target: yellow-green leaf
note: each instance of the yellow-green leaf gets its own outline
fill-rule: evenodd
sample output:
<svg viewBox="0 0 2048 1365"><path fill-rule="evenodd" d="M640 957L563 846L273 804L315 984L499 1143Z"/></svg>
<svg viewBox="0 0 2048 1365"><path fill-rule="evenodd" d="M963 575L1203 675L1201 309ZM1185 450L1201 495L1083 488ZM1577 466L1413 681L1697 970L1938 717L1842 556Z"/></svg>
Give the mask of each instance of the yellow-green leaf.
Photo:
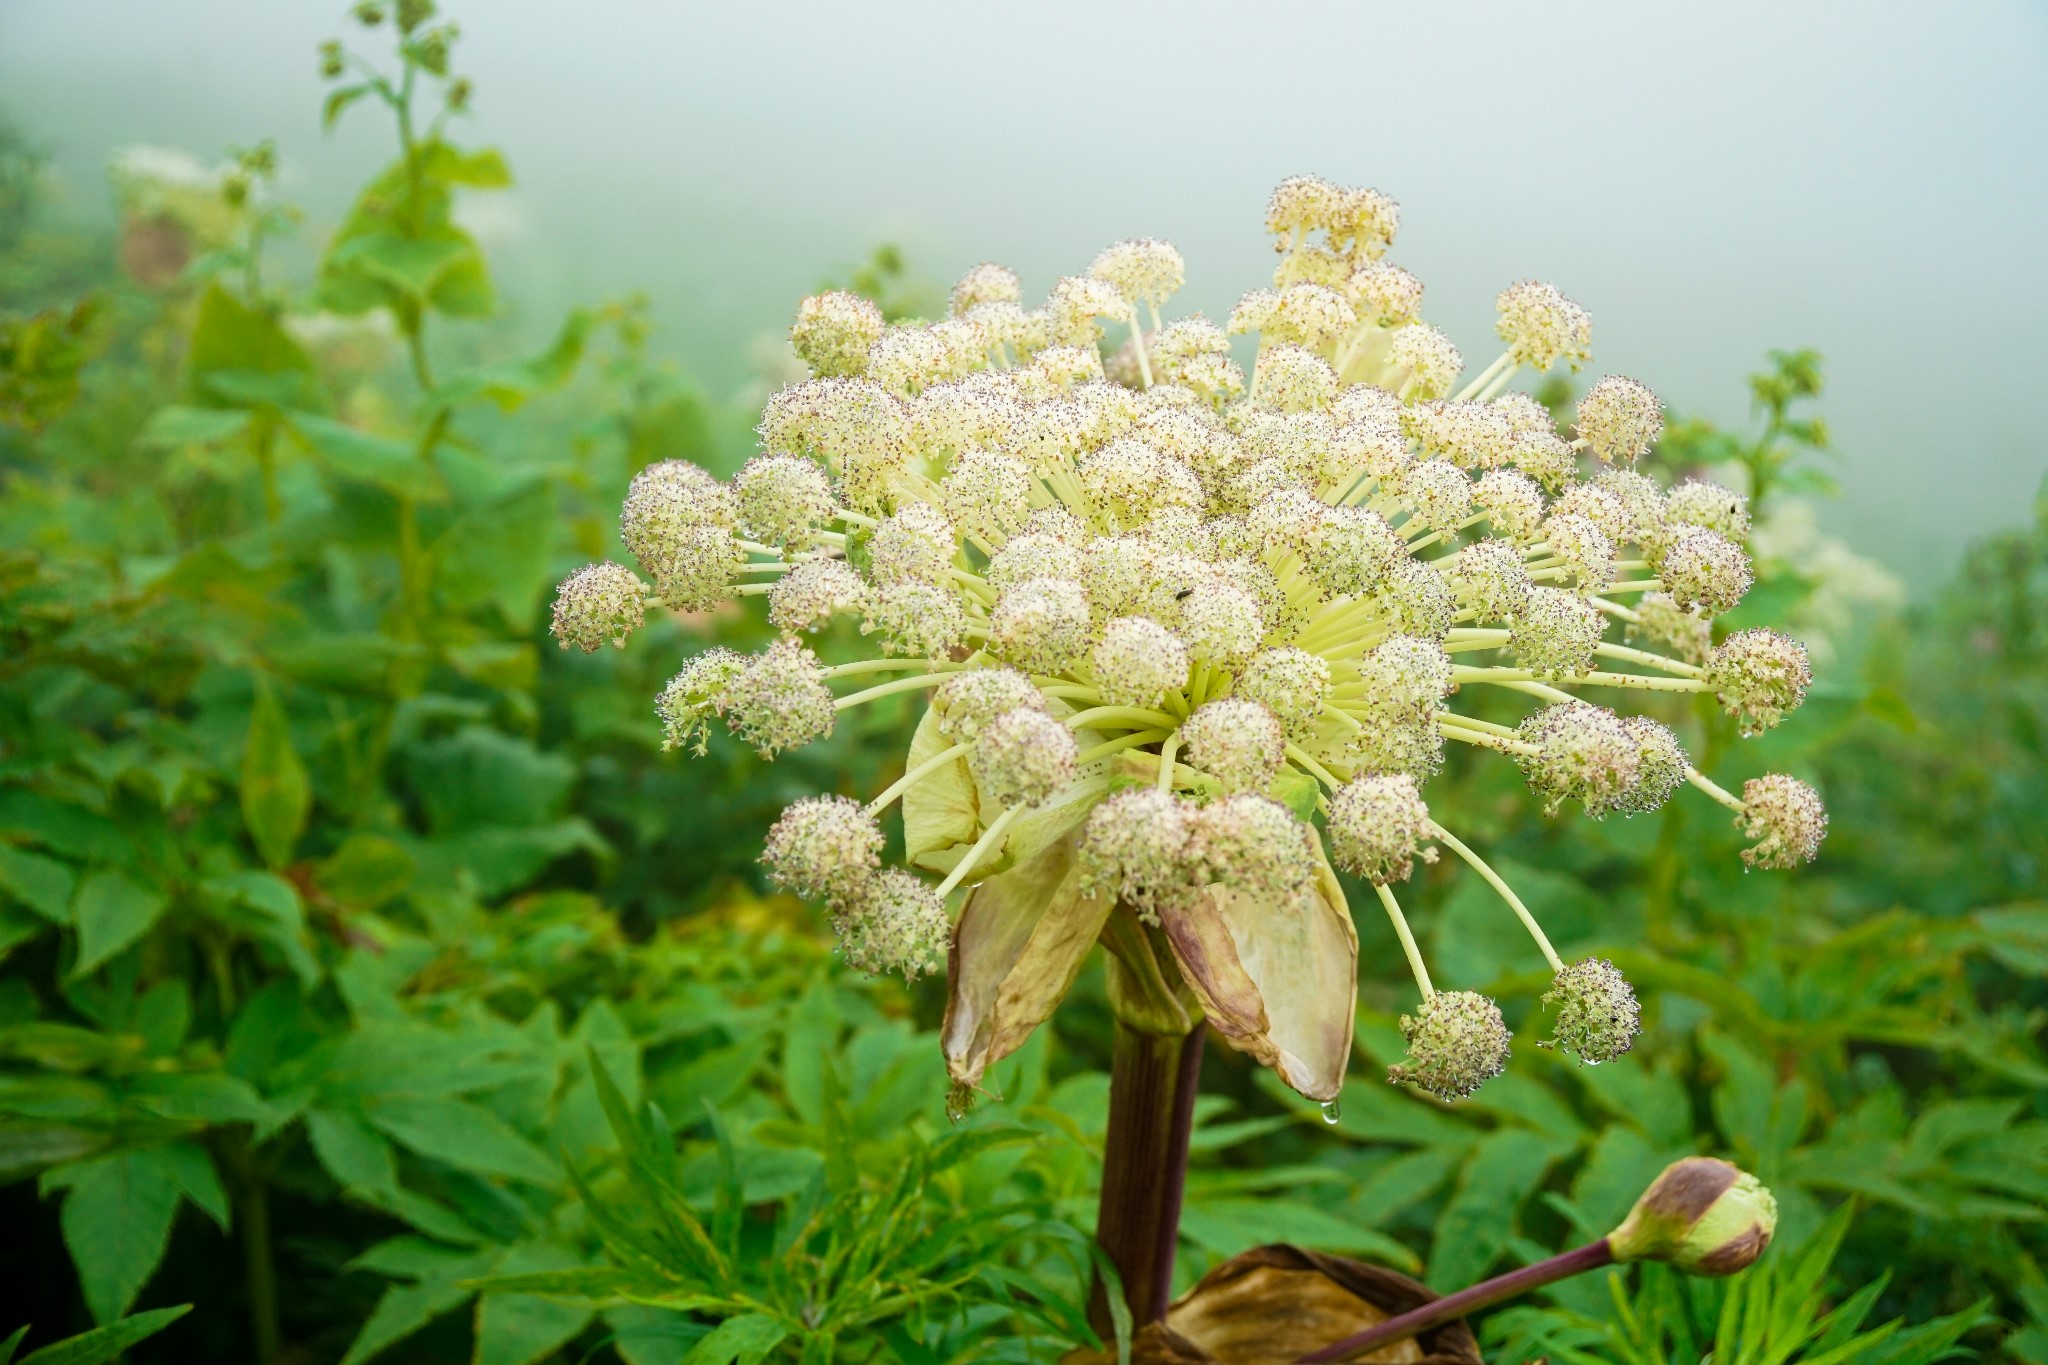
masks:
<svg viewBox="0 0 2048 1365"><path fill-rule="evenodd" d="M292 744L288 717L267 681L259 677L241 772L241 807L250 835L266 864L276 869L289 863L307 820L311 796L307 771Z"/></svg>

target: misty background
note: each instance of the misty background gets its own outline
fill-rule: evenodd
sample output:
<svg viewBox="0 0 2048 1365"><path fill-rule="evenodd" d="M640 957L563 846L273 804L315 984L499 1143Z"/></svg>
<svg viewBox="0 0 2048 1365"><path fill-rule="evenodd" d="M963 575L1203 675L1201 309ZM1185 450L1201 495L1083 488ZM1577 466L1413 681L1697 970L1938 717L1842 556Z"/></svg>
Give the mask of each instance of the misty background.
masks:
<svg viewBox="0 0 2048 1365"><path fill-rule="evenodd" d="M740 389L801 296L890 240L906 249L912 273L941 285L983 258L1014 265L1034 292L1124 235L1163 235L1187 255L1190 284L1169 312L1223 313L1271 270L1260 214L1272 183L1300 171L1382 188L1402 201L1405 225L1390 257L1425 280L1427 317L1453 335L1476 370L1494 355L1492 296L1514 278L1549 278L1594 314L1594 374L1624 372L1650 383L1675 409L1746 424L1745 376L1771 347L1821 349L1844 497L1822 508L1822 523L1926 591L1972 537L2025 520L2048 459L2041 412L2048 277L2048 9L2037 3L1720 3L1696 6L1127 3L1042 0L1025 7L907 2L714 5L639 0L448 0L464 31L455 68L476 81L475 114L454 138L505 149L520 186L476 208L509 299L534 316L566 303L645 289L660 327L656 343L718 394ZM332 137L320 133L316 43L339 32L374 54L341 5L289 0L0 0L0 110L49 152L71 212L112 216L103 168L111 151L143 141L214 157L226 145L278 140L285 196L306 206L316 242L391 143L379 109L360 104Z"/></svg>

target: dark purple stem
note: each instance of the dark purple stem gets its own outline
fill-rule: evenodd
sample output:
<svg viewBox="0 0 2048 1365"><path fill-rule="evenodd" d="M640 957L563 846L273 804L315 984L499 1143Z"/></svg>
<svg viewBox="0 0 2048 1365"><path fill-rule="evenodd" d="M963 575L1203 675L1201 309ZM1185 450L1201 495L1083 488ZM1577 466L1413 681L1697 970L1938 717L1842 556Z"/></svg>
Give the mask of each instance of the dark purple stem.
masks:
<svg viewBox="0 0 2048 1365"><path fill-rule="evenodd" d="M1560 1280L1612 1264L1614 1259L1608 1240L1604 1239L1560 1254L1433 1301L1299 1358L1294 1365L1321 1365L1348 1360L1373 1349L1418 1335L1439 1325Z"/></svg>
<svg viewBox="0 0 2048 1365"><path fill-rule="evenodd" d="M1120 1277L1135 1329L1164 1317L1171 1295L1171 1281L1205 1029L1199 1025L1186 1035L1171 1036L1145 1032L1118 1022L1112 1065L1111 1097L1097 1238ZM1110 1330L1106 1285L1098 1278L1091 1291L1090 1318L1100 1333Z"/></svg>

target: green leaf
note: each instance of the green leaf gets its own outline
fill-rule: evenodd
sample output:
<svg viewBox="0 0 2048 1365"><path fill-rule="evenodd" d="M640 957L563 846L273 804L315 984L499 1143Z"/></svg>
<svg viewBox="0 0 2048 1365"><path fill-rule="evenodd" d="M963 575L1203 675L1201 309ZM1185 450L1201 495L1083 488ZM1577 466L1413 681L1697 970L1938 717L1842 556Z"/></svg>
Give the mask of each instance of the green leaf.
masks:
<svg viewBox="0 0 2048 1365"><path fill-rule="evenodd" d="M233 409L213 409L171 404L158 410L145 425L136 442L146 449L173 449L191 446L217 445L239 437L249 428L252 418L248 411Z"/></svg>
<svg viewBox="0 0 2048 1365"><path fill-rule="evenodd" d="M440 474L411 444L358 431L342 423L302 412L288 414L291 428L332 473L342 478L377 486L398 497L428 504L444 500L447 492Z"/></svg>
<svg viewBox="0 0 2048 1365"><path fill-rule="evenodd" d="M537 1147L485 1107L454 1097L415 1097L386 1100L368 1112L369 1121L414 1152L462 1170L514 1179L552 1188L562 1180L559 1168Z"/></svg>
<svg viewBox="0 0 2048 1365"><path fill-rule="evenodd" d="M594 1316L594 1309L584 1305L563 1303L532 1293L494 1292L481 1295L477 1301L474 1365L530 1365L573 1339ZM567 1270L577 1266L580 1258L565 1248L546 1245L513 1247L496 1269L511 1274Z"/></svg>
<svg viewBox="0 0 2048 1365"><path fill-rule="evenodd" d="M0 845L0 889L47 920L60 925L72 924L72 901L75 891L75 876L69 864L7 845Z"/></svg>
<svg viewBox="0 0 2048 1365"><path fill-rule="evenodd" d="M374 87L367 82L338 88L330 92L323 103L321 123L323 131L330 131L348 107L372 91Z"/></svg>
<svg viewBox="0 0 2048 1365"><path fill-rule="evenodd" d="M312 361L300 345L267 313L245 305L217 281L211 282L201 298L187 351L187 365L194 393L203 400L220 397L221 381L243 376L268 377L281 383L271 394L285 405L320 406L322 399Z"/></svg>
<svg viewBox="0 0 2048 1365"><path fill-rule="evenodd" d="M273 869L288 865L306 824L311 802L310 779L293 745L289 719L266 678L258 676L241 769L241 807L247 829L264 861Z"/></svg>
<svg viewBox="0 0 2048 1365"><path fill-rule="evenodd" d="M168 903L161 893L140 885L118 871L104 870L91 874L78 888L72 909L79 931L79 951L70 975L77 977L94 969L136 941L164 913Z"/></svg>
<svg viewBox="0 0 2048 1365"><path fill-rule="evenodd" d="M416 862L403 846L383 836L357 833L348 837L316 870L316 880L321 890L343 906L360 911L372 911L407 890L416 871Z"/></svg>
<svg viewBox="0 0 2048 1365"><path fill-rule="evenodd" d="M682 1365L756 1365L789 1335L787 1328L773 1319L758 1313L728 1319L695 1344L682 1360Z"/></svg>
<svg viewBox="0 0 2048 1365"><path fill-rule="evenodd" d="M445 605L458 611L486 605L494 607L509 627L523 630L533 622L548 586L557 517L556 492L543 481L497 504L464 512L434 544L436 589Z"/></svg>
<svg viewBox="0 0 2048 1365"><path fill-rule="evenodd" d="M53 1181L69 1188L59 1217L64 1240L78 1274L84 1299L97 1322L110 1323L122 1316L160 1263L180 1198L176 1160L160 1149L142 1149L118 1153L52 1172Z"/></svg>
<svg viewBox="0 0 2048 1365"><path fill-rule="evenodd" d="M1337 1216L1316 1205L1279 1198L1192 1198L1182 1215L1182 1236L1221 1258L1234 1255L1252 1246L1277 1242L1290 1242L1331 1252L1360 1254L1410 1272L1420 1265L1413 1253L1389 1236Z"/></svg>
<svg viewBox="0 0 2048 1365"><path fill-rule="evenodd" d="M360 1365L388 1347L413 1334L433 1320L466 1302L473 1292L451 1281L442 1280L387 1289L343 1358L342 1365Z"/></svg>
<svg viewBox="0 0 2048 1365"><path fill-rule="evenodd" d="M505 411L515 411L531 395L566 385L580 360L593 319L589 312L580 309L572 311L549 349L526 360L478 368L455 375L439 388L437 395L442 402L456 404L475 397L487 397Z"/></svg>
<svg viewBox="0 0 2048 1365"><path fill-rule="evenodd" d="M371 232L355 237L331 255L334 266L356 269L390 286L414 302L424 302L444 276L459 263L478 254L475 243L467 234L450 227L419 238L391 231Z"/></svg>
<svg viewBox="0 0 2048 1365"><path fill-rule="evenodd" d="M334 1179L346 1189L387 1193L397 1189L396 1159L389 1143L358 1116L327 1109L313 1109L307 1113L307 1133L316 1158Z"/></svg>
<svg viewBox="0 0 2048 1365"><path fill-rule="evenodd" d="M192 1305L185 1304L135 1315L40 1349L19 1361L17 1365L99 1365L114 1360L129 1347L156 1334L192 1310ZM0 1361L6 1360L27 1329L23 1328L0 1352Z"/></svg>
<svg viewBox="0 0 2048 1365"><path fill-rule="evenodd" d="M1491 1133L1481 1139L1437 1221L1427 1279L1434 1285L1457 1289L1477 1281L1508 1246L1519 1206L1540 1184L1549 1167L1574 1145L1572 1141L1522 1128L1507 1128Z"/></svg>

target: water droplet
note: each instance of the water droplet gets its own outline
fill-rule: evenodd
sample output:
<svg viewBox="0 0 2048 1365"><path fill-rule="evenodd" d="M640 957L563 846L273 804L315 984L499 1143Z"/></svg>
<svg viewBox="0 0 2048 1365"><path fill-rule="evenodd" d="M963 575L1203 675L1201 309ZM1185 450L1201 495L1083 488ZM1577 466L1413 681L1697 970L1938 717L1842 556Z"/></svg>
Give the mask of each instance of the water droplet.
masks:
<svg viewBox="0 0 2048 1365"><path fill-rule="evenodd" d="M968 1087L956 1084L950 1087L946 1096L945 1109L948 1120L954 1124L960 1123L969 1113L973 1106L974 1094Z"/></svg>
<svg viewBox="0 0 2048 1365"><path fill-rule="evenodd" d="M1321 1104L1321 1115L1326 1124L1337 1125L1341 1118L1341 1110L1338 1101L1332 1100Z"/></svg>

